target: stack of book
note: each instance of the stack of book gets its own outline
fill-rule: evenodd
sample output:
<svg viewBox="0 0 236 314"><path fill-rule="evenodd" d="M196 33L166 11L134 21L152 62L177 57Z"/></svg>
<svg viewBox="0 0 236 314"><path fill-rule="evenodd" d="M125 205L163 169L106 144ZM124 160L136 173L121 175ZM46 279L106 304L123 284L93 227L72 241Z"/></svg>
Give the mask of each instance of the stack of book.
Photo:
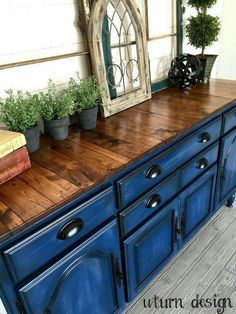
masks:
<svg viewBox="0 0 236 314"><path fill-rule="evenodd" d="M0 185L18 175L31 167L29 156L27 150L24 146L25 146L26 142L24 135L19 133L2 130L0 130Z"/></svg>

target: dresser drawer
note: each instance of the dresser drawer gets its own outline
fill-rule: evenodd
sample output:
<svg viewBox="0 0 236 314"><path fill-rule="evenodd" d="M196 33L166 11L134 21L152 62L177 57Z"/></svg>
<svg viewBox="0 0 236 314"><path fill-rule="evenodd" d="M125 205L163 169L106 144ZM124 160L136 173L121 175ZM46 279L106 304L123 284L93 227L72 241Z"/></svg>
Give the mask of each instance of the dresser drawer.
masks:
<svg viewBox="0 0 236 314"><path fill-rule="evenodd" d="M219 147L219 142L216 142L218 143L212 145L209 149L203 150L205 151L200 154L199 154L192 160L183 167L181 168L180 173L181 187L183 187L190 183L190 182L212 166L216 161L217 163Z"/></svg>
<svg viewBox="0 0 236 314"><path fill-rule="evenodd" d="M134 204L121 213L120 214L120 221L122 236L129 232L137 226L143 221L158 210L163 205L177 193L179 189L178 185L179 181L178 178L178 174L175 174L160 184L151 191L144 197L140 199Z"/></svg>
<svg viewBox="0 0 236 314"><path fill-rule="evenodd" d="M110 187L86 202L81 204L70 212L41 230L22 241L4 252L4 256L15 282L18 282L41 267L52 259L57 255L91 231L97 227L97 226L116 214L116 211L114 203L114 195L113 188Z"/></svg>
<svg viewBox="0 0 236 314"><path fill-rule="evenodd" d="M221 131L221 117L201 128L177 144L173 146L161 154L151 160L144 165L135 170L117 182L117 186L119 201L119 207L123 208L131 204L135 200L157 184L163 179L172 173L184 163L214 142L219 138Z"/></svg>
<svg viewBox="0 0 236 314"><path fill-rule="evenodd" d="M224 118L224 133L225 133L232 129L236 127L236 106L234 109L225 114L223 120Z"/></svg>

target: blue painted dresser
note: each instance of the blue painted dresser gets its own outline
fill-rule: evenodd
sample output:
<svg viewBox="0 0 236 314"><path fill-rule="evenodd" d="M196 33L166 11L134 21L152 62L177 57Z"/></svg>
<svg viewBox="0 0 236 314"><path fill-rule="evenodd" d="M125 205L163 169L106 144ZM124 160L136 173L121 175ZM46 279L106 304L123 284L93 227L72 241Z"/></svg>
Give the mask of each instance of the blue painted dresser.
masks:
<svg viewBox="0 0 236 314"><path fill-rule="evenodd" d="M86 132L82 134L76 126L72 128L69 140L58 144L53 144L45 136L41 151L32 156L32 169L20 177L0 187L0 296L8 312L34 314L50 313L57 314L103 314L120 313L167 264L173 257L224 204L231 205L236 188L236 98L236 82L219 80L184 92L170 88L153 96L152 100L121 113L104 121L99 121L97 129L91 133ZM65 178L71 183L64 189Z"/></svg>

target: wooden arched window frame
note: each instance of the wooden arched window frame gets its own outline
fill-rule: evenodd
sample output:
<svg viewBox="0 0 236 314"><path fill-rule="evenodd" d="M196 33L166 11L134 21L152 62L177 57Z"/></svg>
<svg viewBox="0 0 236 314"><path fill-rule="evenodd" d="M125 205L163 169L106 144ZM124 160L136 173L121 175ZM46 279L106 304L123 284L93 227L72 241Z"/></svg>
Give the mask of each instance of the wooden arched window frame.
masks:
<svg viewBox="0 0 236 314"><path fill-rule="evenodd" d="M104 118L140 103L150 98L151 92L150 79L146 32L142 18L138 8L134 0L96 0L93 4L89 20L88 33L88 37L90 52L93 68L99 84L103 86L103 93L102 100L104 105L102 110ZM114 24L114 16L118 19L120 24L116 31L119 38L118 45L112 45L111 33L112 27L117 28ZM112 48L120 50L120 62L116 63L113 59ZM129 56L128 60L123 60L121 53L122 49L126 49ZM135 45L136 52L134 51L137 58L130 57L130 50L131 45ZM131 26L134 33L134 40L129 42L130 33ZM118 83L115 73L116 69L121 77ZM114 12L109 17L109 5ZM120 14L118 10L124 11ZM119 36L123 36L122 41ZM105 52L109 51L108 56ZM124 32L125 36L122 35Z"/></svg>

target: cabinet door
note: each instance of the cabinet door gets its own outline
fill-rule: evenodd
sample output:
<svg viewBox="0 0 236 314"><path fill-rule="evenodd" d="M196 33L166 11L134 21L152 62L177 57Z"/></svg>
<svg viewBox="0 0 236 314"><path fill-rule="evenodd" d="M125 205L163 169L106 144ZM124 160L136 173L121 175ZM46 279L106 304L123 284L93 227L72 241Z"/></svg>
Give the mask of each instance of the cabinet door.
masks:
<svg viewBox="0 0 236 314"><path fill-rule="evenodd" d="M219 203L222 203L226 201L231 195L231 194L235 193L236 185L236 129L223 139L222 146L222 147L221 170L219 184Z"/></svg>
<svg viewBox="0 0 236 314"><path fill-rule="evenodd" d="M19 294L27 313L38 314L46 313L59 314L110 314L116 312L124 303L122 276L120 270L120 265L118 235L116 225L112 222L88 241L74 250L53 266L25 286L19 289Z"/></svg>
<svg viewBox="0 0 236 314"><path fill-rule="evenodd" d="M184 192L180 195L181 219L181 229L182 241L185 242L196 232L209 217L213 209L214 199L215 182L216 176L216 166L215 166L192 185Z"/></svg>
<svg viewBox="0 0 236 314"><path fill-rule="evenodd" d="M124 241L124 245L126 269L126 273L128 288L128 297L129 301L135 297L137 293L141 291L144 287L170 259L175 250L177 250L177 237L176 237L178 209L178 202L176 201L167 206L154 216L151 220L146 223L136 232L126 240Z"/></svg>

